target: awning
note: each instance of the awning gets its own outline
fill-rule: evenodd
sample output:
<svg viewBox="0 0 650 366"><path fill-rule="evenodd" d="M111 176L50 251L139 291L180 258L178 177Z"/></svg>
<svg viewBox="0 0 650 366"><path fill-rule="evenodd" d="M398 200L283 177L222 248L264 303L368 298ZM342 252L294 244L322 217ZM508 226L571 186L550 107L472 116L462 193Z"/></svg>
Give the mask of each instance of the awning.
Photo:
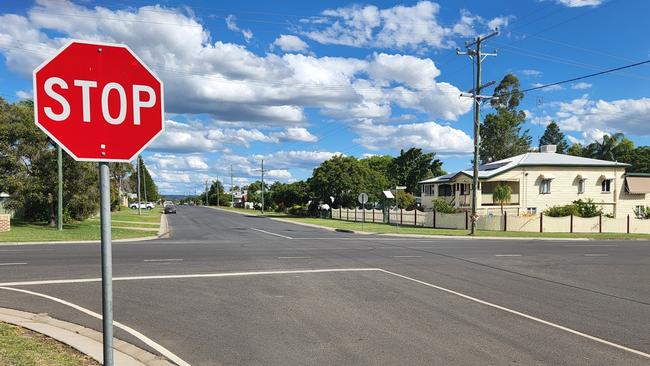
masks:
<svg viewBox="0 0 650 366"><path fill-rule="evenodd" d="M600 176L600 180L611 180L615 179L615 176L613 175L604 174Z"/></svg>
<svg viewBox="0 0 650 366"><path fill-rule="evenodd" d="M650 177L626 177L626 185L628 193L633 194L641 194L650 193Z"/></svg>
<svg viewBox="0 0 650 366"><path fill-rule="evenodd" d="M578 174L577 177L578 180L585 180L588 178L586 177L581 176L583 175Z"/></svg>
<svg viewBox="0 0 650 366"><path fill-rule="evenodd" d="M552 174L541 174L540 177L540 179L555 179L555 176Z"/></svg>

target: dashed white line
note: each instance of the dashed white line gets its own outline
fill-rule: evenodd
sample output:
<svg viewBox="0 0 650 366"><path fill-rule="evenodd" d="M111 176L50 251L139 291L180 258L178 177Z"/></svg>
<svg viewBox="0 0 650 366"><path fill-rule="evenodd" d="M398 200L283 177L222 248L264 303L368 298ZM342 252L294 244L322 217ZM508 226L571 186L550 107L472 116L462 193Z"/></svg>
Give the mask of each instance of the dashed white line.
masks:
<svg viewBox="0 0 650 366"><path fill-rule="evenodd" d="M499 257L521 257L521 254L497 254L494 256Z"/></svg>
<svg viewBox="0 0 650 366"><path fill-rule="evenodd" d="M183 259L174 258L171 258L167 259L148 259L142 260L145 262L179 262L185 260Z"/></svg>
<svg viewBox="0 0 650 366"><path fill-rule="evenodd" d="M255 228L251 228L251 230L257 231L263 233L270 235L271 235L284 238L287 239L294 239L291 237L280 234L275 233L260 229Z"/></svg>
<svg viewBox="0 0 650 366"><path fill-rule="evenodd" d="M24 262L16 262L12 263L0 263L0 266L12 266L21 265L25 265L28 263Z"/></svg>
<svg viewBox="0 0 650 366"><path fill-rule="evenodd" d="M285 257L276 257L279 259L310 259L313 257L307 256L289 256Z"/></svg>
<svg viewBox="0 0 650 366"><path fill-rule="evenodd" d="M461 297L465 299L491 307L509 313L552 327L603 344L625 351L650 359L650 354L602 339L552 322L548 321L502 306L483 300L443 287L393 272L381 269L382 272L408 280L422 285L440 290L447 293Z"/></svg>
<svg viewBox="0 0 650 366"><path fill-rule="evenodd" d="M134 336L173 362L180 366L189 366L191 365L161 345L132 328L116 321L112 321L114 326L123 330ZM48 299L70 307L95 318L102 319L102 315L80 306L62 299L40 293L27 290L7 287L0 287L0 289L11 291L19 292Z"/></svg>
<svg viewBox="0 0 650 366"><path fill-rule="evenodd" d="M609 254L593 253L589 254L584 254L584 256L589 257L605 257L609 256Z"/></svg>
<svg viewBox="0 0 650 366"><path fill-rule="evenodd" d="M400 256L393 256L393 258L422 258L422 256L408 255L404 255Z"/></svg>

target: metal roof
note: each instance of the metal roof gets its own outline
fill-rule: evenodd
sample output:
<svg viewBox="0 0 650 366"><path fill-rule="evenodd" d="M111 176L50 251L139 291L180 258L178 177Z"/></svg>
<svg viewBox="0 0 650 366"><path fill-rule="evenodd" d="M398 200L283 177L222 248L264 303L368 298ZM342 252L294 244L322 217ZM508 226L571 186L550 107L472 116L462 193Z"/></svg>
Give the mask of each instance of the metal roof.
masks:
<svg viewBox="0 0 650 366"><path fill-rule="evenodd" d="M512 169L519 166L568 166L599 167L626 167L630 164L609 161L575 156L551 152L547 153L532 152L485 164L479 166L479 179L486 179ZM470 169L456 172L418 182L419 183L429 183L450 181L459 174L465 174L472 177L474 172Z"/></svg>

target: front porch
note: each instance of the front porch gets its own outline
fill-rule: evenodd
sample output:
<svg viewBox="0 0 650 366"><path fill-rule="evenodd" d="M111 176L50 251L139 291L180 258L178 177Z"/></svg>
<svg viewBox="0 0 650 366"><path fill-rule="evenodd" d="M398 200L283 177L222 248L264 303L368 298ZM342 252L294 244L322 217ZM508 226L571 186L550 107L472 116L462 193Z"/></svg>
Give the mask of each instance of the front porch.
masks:
<svg viewBox="0 0 650 366"><path fill-rule="evenodd" d="M421 192L422 198L422 204L425 209L431 207L433 199L442 199L457 208L462 209L466 209L471 206L472 196L472 182L462 181L464 182L444 182L423 184ZM507 184L512 190L510 201L504 205L509 208L518 207L520 203L520 181L485 181L479 182L478 193L477 208L484 208L488 209L500 207L499 203L493 201L493 193L496 187L500 184Z"/></svg>

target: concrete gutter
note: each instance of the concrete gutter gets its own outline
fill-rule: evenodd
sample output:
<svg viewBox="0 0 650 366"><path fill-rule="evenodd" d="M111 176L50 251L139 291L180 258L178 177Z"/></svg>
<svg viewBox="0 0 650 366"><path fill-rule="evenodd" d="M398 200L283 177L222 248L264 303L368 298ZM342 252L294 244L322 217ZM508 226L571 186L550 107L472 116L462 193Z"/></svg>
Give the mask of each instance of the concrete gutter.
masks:
<svg viewBox="0 0 650 366"><path fill-rule="evenodd" d="M169 238L171 230L168 224L167 216L163 213L160 220L159 229L157 230L157 234L158 235L123 239L113 239L111 243L127 243L154 240L164 238ZM59 244L99 244L101 240L83 240L81 241L43 241L21 242L0 242L0 246L30 245ZM137 228L129 227L128 230L134 230L149 231L152 229L146 228ZM115 228L119 228L119 226L112 226Z"/></svg>
<svg viewBox="0 0 650 366"><path fill-rule="evenodd" d="M18 326L37 332L54 339L75 349L101 363L103 359L102 334L92 329L83 327L75 324L54 319L45 314L36 314L5 308L0 308L0 321ZM114 360L116 365L125 366L173 366L174 364L162 357L115 338L114 343Z"/></svg>

